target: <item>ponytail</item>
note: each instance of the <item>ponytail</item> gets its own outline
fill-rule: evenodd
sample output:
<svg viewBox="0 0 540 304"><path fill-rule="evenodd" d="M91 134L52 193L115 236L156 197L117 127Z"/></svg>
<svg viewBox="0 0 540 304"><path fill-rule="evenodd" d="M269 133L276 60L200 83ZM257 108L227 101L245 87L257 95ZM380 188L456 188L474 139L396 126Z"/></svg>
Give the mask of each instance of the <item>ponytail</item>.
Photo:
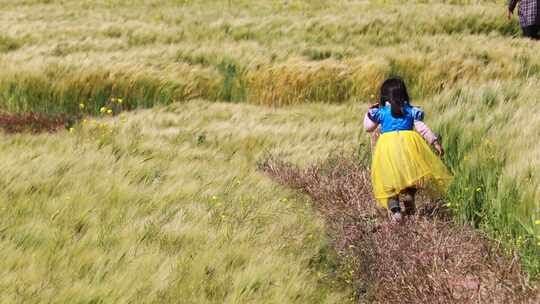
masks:
<svg viewBox="0 0 540 304"><path fill-rule="evenodd" d="M388 102L391 104L391 113L393 117L399 118L404 116L403 109L404 106L410 104L408 93L405 84L403 80L399 78L391 78L386 80L381 87L381 97L380 102L381 106L385 106L385 103Z"/></svg>
<svg viewBox="0 0 540 304"><path fill-rule="evenodd" d="M390 102L391 106L391 113L393 117L398 118L402 117L404 116L403 111L403 107L404 105L402 101L395 101L391 100Z"/></svg>

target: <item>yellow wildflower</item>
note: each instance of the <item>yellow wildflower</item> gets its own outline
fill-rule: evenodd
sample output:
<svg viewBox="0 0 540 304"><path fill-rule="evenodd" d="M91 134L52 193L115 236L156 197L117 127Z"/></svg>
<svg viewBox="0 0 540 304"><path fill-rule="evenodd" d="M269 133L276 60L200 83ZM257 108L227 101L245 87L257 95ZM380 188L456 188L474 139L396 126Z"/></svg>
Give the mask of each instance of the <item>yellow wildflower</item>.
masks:
<svg viewBox="0 0 540 304"><path fill-rule="evenodd" d="M479 188L476 189L477 192L480 192L481 190L480 186Z"/></svg>
<svg viewBox="0 0 540 304"><path fill-rule="evenodd" d="M72 127L70 128L69 129L69 133L73 133L74 132L74 128Z"/></svg>
<svg viewBox="0 0 540 304"><path fill-rule="evenodd" d="M84 103L80 103L79 106L79 107L81 110L85 109L85 104Z"/></svg>
<svg viewBox="0 0 540 304"><path fill-rule="evenodd" d="M536 220L535 223L536 225L540 225L540 220Z"/></svg>
<svg viewBox="0 0 540 304"><path fill-rule="evenodd" d="M117 101L120 105L121 104L123 103L123 99L119 98L118 97Z"/></svg>
<svg viewBox="0 0 540 304"><path fill-rule="evenodd" d="M111 115L113 113L112 109L108 109L107 112L107 114Z"/></svg>
<svg viewBox="0 0 540 304"><path fill-rule="evenodd" d="M100 109L100 113L105 113L107 110L107 108L105 107L101 107Z"/></svg>

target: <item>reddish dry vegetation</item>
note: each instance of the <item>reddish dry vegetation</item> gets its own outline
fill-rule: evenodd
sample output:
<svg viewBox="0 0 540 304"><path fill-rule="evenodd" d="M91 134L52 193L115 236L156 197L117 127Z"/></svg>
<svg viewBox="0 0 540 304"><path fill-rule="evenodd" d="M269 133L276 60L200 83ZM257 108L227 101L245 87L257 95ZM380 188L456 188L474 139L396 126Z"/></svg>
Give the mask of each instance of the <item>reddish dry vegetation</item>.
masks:
<svg viewBox="0 0 540 304"><path fill-rule="evenodd" d="M4 130L7 133L14 133L29 132L33 133L50 132L54 132L66 127L67 119L64 115L52 116L47 116L40 114L33 113L23 114L17 114L2 112L0 112L0 128Z"/></svg>
<svg viewBox="0 0 540 304"><path fill-rule="evenodd" d="M333 158L302 170L291 164L271 158L260 164L260 169L284 184L299 190L311 196L317 209L325 219L342 264L353 271L353 280L361 302L368 301L376 303L540 303L539 295L529 286L520 268L518 258L505 257L496 245L471 228L454 224L447 210L426 198L419 197L417 216L408 219L401 225L392 224L373 201L368 170L353 159Z"/></svg>

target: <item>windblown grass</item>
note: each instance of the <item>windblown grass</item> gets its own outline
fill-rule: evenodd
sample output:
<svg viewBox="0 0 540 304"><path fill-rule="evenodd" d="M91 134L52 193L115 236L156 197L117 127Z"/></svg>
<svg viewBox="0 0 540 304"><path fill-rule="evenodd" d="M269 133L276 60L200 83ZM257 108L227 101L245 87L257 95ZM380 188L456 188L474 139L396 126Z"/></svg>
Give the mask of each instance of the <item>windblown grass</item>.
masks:
<svg viewBox="0 0 540 304"><path fill-rule="evenodd" d="M0 19L10 27L2 43L8 51L0 55L3 69L0 74L1 104L10 110L25 111L73 112L81 100L93 105L94 113L111 96L123 95L132 106L147 106L202 97L211 100L249 101L269 105L276 105L318 101L329 102L343 102L367 97L378 87L380 80L393 73L407 77L418 96L435 93L458 82L477 83L496 78L510 80L525 74L532 76L538 74L528 68L539 65L534 46L526 41L507 41L519 31L516 23L507 23L500 15L500 5L490 2L458 3L370 2L333 1L329 2L295 0L291 1L184 1L134 1L79 1L60 4L56 2L21 2L4 1Z"/></svg>
<svg viewBox="0 0 540 304"><path fill-rule="evenodd" d="M422 105L428 113L428 124L441 134L448 152L446 160L457 177L448 199L457 219L487 231L491 237L503 240L509 254L516 247L520 253L526 270L534 277L540 272L540 233L538 200L540 196L538 132L540 121L535 113L540 66L539 44L523 39L514 39L520 30L516 20L510 24L503 18L504 4L498 1L266 1L229 0L157 1L137 0L75 1L3 0L0 21L7 28L0 37L0 110L18 113L66 114L72 120L86 115L117 114L122 111L202 98L212 101L239 101L268 106L295 105L283 111L278 121L284 125L302 123L307 130L281 142L288 157L302 165L307 156L321 156L336 143L359 144L359 152L368 154L364 140L356 141L363 108L352 104L375 93L382 80L389 75L401 75L411 88L414 103ZM204 103L196 112L191 104L186 107L199 128L231 128L240 134L230 133L230 153L239 149L262 150L272 142L252 124L240 129L222 120L217 124L203 114L210 105ZM225 118L246 117L265 110L232 106L239 114L222 114ZM7 141L45 141L46 146L53 145L48 138L33 139L21 134ZM113 135L94 138L106 147ZM36 169L32 167L23 174L12 172L6 176L27 176ZM245 168L259 155L249 152ZM34 204L51 201L49 196L34 199ZM209 136L203 132L196 136L203 144ZM288 130L278 129L275 134L289 136ZM121 178L111 174L102 178L109 181ZM10 156L22 154L14 145ZM182 176L186 181L206 176ZM324 106L319 103L346 104L341 106ZM108 150L117 158L117 148ZM51 187L50 194L61 193ZM84 151L76 155L87 158ZM70 146L57 136L53 138ZM151 143L138 143L153 148ZM194 155L187 148L183 153Z"/></svg>
<svg viewBox="0 0 540 304"><path fill-rule="evenodd" d="M9 135L0 133L0 161L2 165L0 201L0 302L5 303L198 303L348 303L350 293L338 270L322 223L312 212L308 199L276 184L256 170L256 161L267 153L279 153L296 162L301 159L308 162L329 153L333 148L351 149L356 128L352 113L346 123L342 119L342 106L333 109L322 105L279 110L263 109L255 106L214 103L200 101L98 119L85 119L69 131L38 135L24 134Z"/></svg>

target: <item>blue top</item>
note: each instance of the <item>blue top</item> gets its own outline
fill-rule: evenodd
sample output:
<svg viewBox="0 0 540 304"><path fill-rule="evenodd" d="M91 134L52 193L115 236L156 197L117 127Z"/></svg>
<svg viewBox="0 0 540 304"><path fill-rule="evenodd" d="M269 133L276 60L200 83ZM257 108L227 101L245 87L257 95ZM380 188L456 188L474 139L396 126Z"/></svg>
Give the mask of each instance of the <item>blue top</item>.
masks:
<svg viewBox="0 0 540 304"><path fill-rule="evenodd" d="M397 118L392 116L391 111L391 107L388 105L382 108L373 108L368 111L368 118L374 122L381 125L381 133L396 131L400 131L413 130L414 126L414 121L417 120L421 121L424 117L424 112L419 108L408 105L405 105L402 109L404 116Z"/></svg>

